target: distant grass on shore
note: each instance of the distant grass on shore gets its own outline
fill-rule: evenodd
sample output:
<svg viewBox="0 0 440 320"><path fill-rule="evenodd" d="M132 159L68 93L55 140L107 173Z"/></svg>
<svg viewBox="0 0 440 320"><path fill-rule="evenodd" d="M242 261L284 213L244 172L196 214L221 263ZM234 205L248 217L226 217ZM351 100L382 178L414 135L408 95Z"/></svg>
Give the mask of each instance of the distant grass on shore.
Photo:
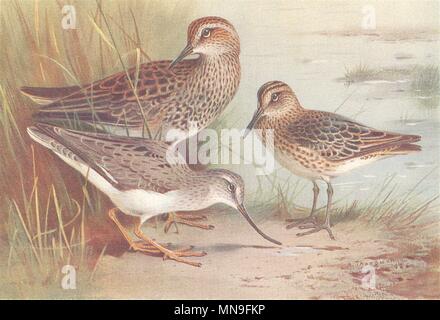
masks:
<svg viewBox="0 0 440 320"><path fill-rule="evenodd" d="M413 69L411 87L414 92L418 92L425 95L434 95L432 94L440 95L440 79L439 66L430 65L428 66L419 66Z"/></svg>
<svg viewBox="0 0 440 320"><path fill-rule="evenodd" d="M343 79L347 84L359 83L367 81L381 80L390 81L402 80L402 79L411 77L413 72L411 69L403 68L382 68L376 69L363 64L358 65L350 68L346 67L345 72Z"/></svg>
<svg viewBox="0 0 440 320"><path fill-rule="evenodd" d="M419 104L429 108L438 107L440 99L440 76L439 67L435 65L421 65L405 67L375 68L370 67L363 64L358 65L347 69L346 67L344 77L340 79L342 80L348 85L370 81L406 81L408 84L408 91L418 98Z"/></svg>
<svg viewBox="0 0 440 320"><path fill-rule="evenodd" d="M346 66L345 70L344 79L347 84L362 82L370 80L377 79L379 71L375 69L369 67L363 64L360 64L356 66L348 69Z"/></svg>
<svg viewBox="0 0 440 320"><path fill-rule="evenodd" d="M440 75L438 66L432 65L395 68L391 67L387 68L373 68L363 64L358 65L350 68L346 68L343 79L348 84L358 83L367 81L378 80L393 81L406 79L410 81L412 90L429 93L438 93L440 89Z"/></svg>

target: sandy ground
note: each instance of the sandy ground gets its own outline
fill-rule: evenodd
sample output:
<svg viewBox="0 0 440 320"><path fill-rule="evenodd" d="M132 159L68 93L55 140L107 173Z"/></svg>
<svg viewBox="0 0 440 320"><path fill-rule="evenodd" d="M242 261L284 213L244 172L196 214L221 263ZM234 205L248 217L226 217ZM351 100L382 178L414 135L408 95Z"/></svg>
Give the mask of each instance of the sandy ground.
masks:
<svg viewBox="0 0 440 320"><path fill-rule="evenodd" d="M286 230L281 220L260 221L259 225L266 233L283 242L283 246L275 246L259 237L239 215L232 214L209 217L209 223L214 224L216 229L208 231L182 226L179 233L164 234L161 225L157 228L145 226L145 233L162 242L169 242L181 246L194 245L196 250L205 250L209 255L194 260L202 262L202 267L198 268L175 262L132 252L126 252L118 257L107 255L103 257L94 276L93 285L84 292L84 298L143 299L391 299L414 298L440 298L439 252L435 249L425 250L410 239L402 240L380 231L368 228L356 221L340 223L334 227L335 241L330 240L325 231L305 237L296 237L297 229ZM362 285L362 268L367 265L373 266L376 284Z"/></svg>

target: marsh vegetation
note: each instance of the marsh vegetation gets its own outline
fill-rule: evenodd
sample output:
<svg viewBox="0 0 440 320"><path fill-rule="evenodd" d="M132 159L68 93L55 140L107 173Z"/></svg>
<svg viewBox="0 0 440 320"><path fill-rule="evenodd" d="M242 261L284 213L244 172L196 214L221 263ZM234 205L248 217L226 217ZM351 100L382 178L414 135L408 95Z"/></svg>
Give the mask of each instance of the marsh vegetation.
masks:
<svg viewBox="0 0 440 320"><path fill-rule="evenodd" d="M105 215L111 204L99 192L69 167L41 148L32 144L26 133L36 106L18 91L21 86L60 86L84 84L146 61L173 57L185 42L185 27L193 15L193 2L147 0L143 1L102 1L101 11L93 1L75 1L78 18L78 29L63 30L60 23L63 1L1 1L0 41L0 67L3 72L0 83L0 298L74 297L93 296L97 293L89 290L103 267L106 272L112 267L143 268L146 277L158 286L173 278L174 268L154 259L138 261L144 257L128 256L133 265L114 258L128 249ZM406 160L387 166L378 165L371 170L399 172L400 176L375 178L368 192L359 189L366 186L343 181L339 187L342 192L334 207L332 218L337 228L347 226L340 240L356 246L358 234L365 234L364 243L370 245L369 234L384 239L412 239L418 255L424 250L435 252L438 247L438 146L436 132L439 122L428 123L423 134L427 149L420 161ZM271 55L252 56L256 51L249 42L243 46L243 67L248 73L238 95L224 115L213 127L244 127L256 107L255 91L274 71L294 84L303 98L309 91L310 101L331 111L350 94L342 83L333 80L345 70L339 65L332 69L331 59L338 60L349 45L344 42L339 52L328 46L309 55L289 46L289 41L281 41L277 36L285 36L286 30L276 32L257 21L249 21L252 29L247 36L253 38L252 32L260 32L277 43L270 48L280 46L286 56L274 59ZM311 201L311 185L279 169L274 174L257 178L249 168L232 167L248 181L247 203L252 213L275 234L280 231L286 240L297 241L293 234L282 233L285 218L308 215L308 205ZM406 79L413 96L437 97L437 102L429 102L429 106L438 106L439 72L437 65L425 63L415 64L411 67L373 67L366 63L347 67L343 80L352 84L378 80L395 81ZM200 246L211 246L217 263L226 270L242 257L233 255L240 248L237 244L221 247L214 236L189 232L183 234L183 239L189 234L200 240ZM221 231L218 235L241 241L242 231L229 212L215 207L216 214L222 213L212 221ZM67 264L77 266L81 290L60 293L61 267ZM363 92L343 105L342 114L358 114L367 101L371 101L371 94ZM408 122L420 117L411 104L405 109L394 109L373 119L398 118L408 113ZM269 273L274 271L261 251L257 253L246 247L253 267L261 263ZM99 283L111 298L110 281L102 276ZM219 274L212 262L205 271L206 278L218 285L207 273ZM275 288L285 278L276 273L271 280ZM395 59L411 62L413 54L401 54ZM309 243L323 245L328 239L312 238ZM291 69L278 67L284 58L292 65ZM157 277L165 268L170 268L166 278ZM407 256L407 251L402 249L395 259ZM435 256L429 268L439 267ZM187 277L196 284L198 278L191 274ZM310 59L309 63L296 63L303 60L303 55ZM294 269L299 273L290 276L293 281L303 271ZM360 230L352 233L353 221ZM309 43L319 43L313 34ZM124 285L127 279L121 275L119 281ZM260 66L259 71L253 71L254 64ZM396 105L389 99L386 106ZM169 239L179 241L174 234ZM132 284L140 284L137 277ZM229 269L231 275L238 270ZM297 287L290 282L288 288ZM153 231L159 234L160 227ZM317 56L320 51L325 57Z"/></svg>

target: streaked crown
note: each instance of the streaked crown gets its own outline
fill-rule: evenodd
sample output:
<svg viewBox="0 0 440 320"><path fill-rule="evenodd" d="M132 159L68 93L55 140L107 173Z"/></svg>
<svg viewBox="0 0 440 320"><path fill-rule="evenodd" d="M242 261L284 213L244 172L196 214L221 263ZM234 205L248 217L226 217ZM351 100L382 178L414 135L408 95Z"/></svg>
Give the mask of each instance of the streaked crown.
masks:
<svg viewBox="0 0 440 320"><path fill-rule="evenodd" d="M191 44L194 53L211 54L234 53L238 55L240 52L240 42L238 34L232 24L227 20L220 17L211 16L200 18L195 20L188 26L187 37L188 44Z"/></svg>
<svg viewBox="0 0 440 320"><path fill-rule="evenodd" d="M215 178L211 182L211 187L220 199L221 197L221 202L229 204L233 206L237 203L242 203L244 199L244 181L240 175L228 170L224 169L212 169L207 171L207 175Z"/></svg>
<svg viewBox="0 0 440 320"><path fill-rule="evenodd" d="M274 112L280 112L295 109L302 109L302 108L295 94L291 88L285 83L281 81L270 81L261 86L257 94L259 108L263 108L267 113Z"/></svg>

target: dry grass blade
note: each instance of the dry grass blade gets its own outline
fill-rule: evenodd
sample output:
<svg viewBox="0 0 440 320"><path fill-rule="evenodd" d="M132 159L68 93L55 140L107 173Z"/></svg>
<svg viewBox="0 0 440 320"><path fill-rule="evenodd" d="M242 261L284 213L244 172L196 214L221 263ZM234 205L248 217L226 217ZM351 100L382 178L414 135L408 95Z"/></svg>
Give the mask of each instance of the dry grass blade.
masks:
<svg viewBox="0 0 440 320"><path fill-rule="evenodd" d="M140 39L136 40L132 38L124 28L110 15L108 15L109 19L112 20L112 21L130 42L136 46L137 49L138 47L143 57L144 56L147 60L148 61L152 61L151 57L142 49ZM136 30L137 37L138 37L138 33L137 24L134 18L133 16L133 18Z"/></svg>
<svg viewBox="0 0 440 320"><path fill-rule="evenodd" d="M65 231L64 226L62 215L62 210L59 203L55 188L53 186L52 188L52 193L54 201L55 207L55 212L56 212L60 228L59 229L66 246L68 249L70 254L72 254L72 249L71 251L69 240L68 242L67 236Z"/></svg>
<svg viewBox="0 0 440 320"><path fill-rule="evenodd" d="M92 281L97 269L99 264L102 259L107 248L107 245L105 245L101 251L97 260L94 266L90 276L89 280Z"/></svg>
<svg viewBox="0 0 440 320"><path fill-rule="evenodd" d="M141 114L143 119L143 136L144 134L144 130L146 130L148 135L147 137L150 139L152 138L152 134L149 128L146 116L141 103L140 102L138 94L136 89L131 78L127 68L126 68L121 55L118 49L117 49L115 40L112 33L106 17L102 10L100 3L96 1L97 5L106 25L108 31L110 35L113 45L114 46L118 56L120 62L126 74L128 81L129 84L135 97Z"/></svg>
<svg viewBox="0 0 440 320"><path fill-rule="evenodd" d="M94 28L98 33L102 40L113 50L117 49L114 46L102 30L98 25L96 22L96 18L89 16L89 18Z"/></svg>
<svg viewBox="0 0 440 320"><path fill-rule="evenodd" d="M28 241L33 254L39 265L41 268L41 262L40 257L36 249L33 240L32 242L32 237L25 222L23 218L23 215L16 201L14 199L13 203L15 208L15 211L17 214L21 223L21 225L25 233L26 237Z"/></svg>

